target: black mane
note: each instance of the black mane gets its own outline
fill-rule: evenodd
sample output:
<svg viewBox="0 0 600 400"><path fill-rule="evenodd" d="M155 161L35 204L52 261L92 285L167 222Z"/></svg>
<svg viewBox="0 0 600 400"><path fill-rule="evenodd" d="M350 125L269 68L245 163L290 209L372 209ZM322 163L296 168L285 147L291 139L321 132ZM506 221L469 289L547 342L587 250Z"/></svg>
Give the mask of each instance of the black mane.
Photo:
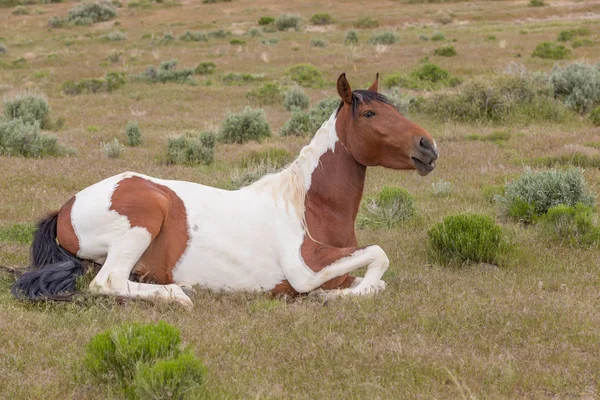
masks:
<svg viewBox="0 0 600 400"><path fill-rule="evenodd" d="M355 118L360 104L369 104L374 101L379 102L393 106L390 101L387 97L377 92L366 90L352 90L352 100L351 105L353 118ZM344 104L343 100L342 100L336 111L336 117Z"/></svg>

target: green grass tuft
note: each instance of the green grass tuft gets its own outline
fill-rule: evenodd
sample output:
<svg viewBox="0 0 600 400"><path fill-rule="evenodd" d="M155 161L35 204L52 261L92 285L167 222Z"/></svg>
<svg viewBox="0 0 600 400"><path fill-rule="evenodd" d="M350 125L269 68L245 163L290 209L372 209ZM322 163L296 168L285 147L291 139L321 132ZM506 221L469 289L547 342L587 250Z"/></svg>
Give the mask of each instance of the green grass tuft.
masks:
<svg viewBox="0 0 600 400"><path fill-rule="evenodd" d="M404 189L397 187L384 186L378 194L368 197L362 202L361 212L357 219L358 226L362 228L368 227L373 228L394 228L400 225L405 221L413 217L415 213L414 198Z"/></svg>
<svg viewBox="0 0 600 400"><path fill-rule="evenodd" d="M539 226L542 234L554 241L576 247L589 247L593 246L597 247L600 243L600 230L593 218L593 211L591 207L578 203L573 206L559 205L550 208L539 220Z"/></svg>
<svg viewBox="0 0 600 400"><path fill-rule="evenodd" d="M6 243L10 244L15 243L21 244L28 245L32 242L34 233L37 228L33 225L29 224L15 224L11 225L5 226L0 227L0 243Z"/></svg>
<svg viewBox="0 0 600 400"><path fill-rule="evenodd" d="M567 58L571 56L571 50L562 45L557 44L552 42L544 42L537 45L533 53L532 52L532 57L538 57L544 59L558 60L562 60Z"/></svg>

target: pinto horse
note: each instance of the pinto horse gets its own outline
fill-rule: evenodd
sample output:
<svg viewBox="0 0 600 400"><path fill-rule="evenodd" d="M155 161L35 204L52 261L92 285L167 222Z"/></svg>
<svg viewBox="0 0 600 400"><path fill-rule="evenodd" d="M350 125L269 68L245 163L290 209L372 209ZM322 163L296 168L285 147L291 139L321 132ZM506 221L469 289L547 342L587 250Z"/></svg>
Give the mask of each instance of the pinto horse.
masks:
<svg viewBox="0 0 600 400"><path fill-rule="evenodd" d="M354 225L362 197L367 166L376 166L407 170L416 169L420 175L426 175L434 169L438 154L435 142L427 131L404 118L378 90L378 76L368 90L352 90L344 73L337 80L337 90L341 100L339 107L321 127L309 144L302 149L297 159L284 169L239 190L229 191L184 181L162 180L129 171L106 179L84 189L39 223L32 246L32 270L21 276L11 290L17 298L36 299L60 299L74 292L76 278L83 273L83 259L103 265L89 286L92 292L132 298L166 299L192 307L192 302L183 289L194 285L215 290L256 291L291 294L306 293L322 287L330 295L365 295L385 289L385 283L380 279L390 264L385 252L377 245L358 247ZM349 274L362 267L368 267L363 279Z"/></svg>

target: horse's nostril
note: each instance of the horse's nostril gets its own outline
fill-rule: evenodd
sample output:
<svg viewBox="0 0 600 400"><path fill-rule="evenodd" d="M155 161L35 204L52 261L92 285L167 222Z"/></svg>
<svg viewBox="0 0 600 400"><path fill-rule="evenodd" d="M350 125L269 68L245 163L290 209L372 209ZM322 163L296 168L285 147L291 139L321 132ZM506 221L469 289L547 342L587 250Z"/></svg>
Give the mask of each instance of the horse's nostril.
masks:
<svg viewBox="0 0 600 400"><path fill-rule="evenodd" d="M420 147L427 150L432 150L432 145L429 141L429 140L424 137L423 136L420 140Z"/></svg>

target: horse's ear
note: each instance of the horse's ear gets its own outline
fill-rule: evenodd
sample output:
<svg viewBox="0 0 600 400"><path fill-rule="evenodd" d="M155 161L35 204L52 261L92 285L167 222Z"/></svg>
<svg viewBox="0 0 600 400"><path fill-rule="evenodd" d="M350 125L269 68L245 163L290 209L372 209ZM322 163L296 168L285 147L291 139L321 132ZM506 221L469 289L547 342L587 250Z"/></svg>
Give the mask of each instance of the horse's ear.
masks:
<svg viewBox="0 0 600 400"><path fill-rule="evenodd" d="M378 92L378 87L379 73L376 73L376 77L374 82L372 84L368 89L369 91Z"/></svg>
<svg viewBox="0 0 600 400"><path fill-rule="evenodd" d="M352 103L352 90L348 81L347 81L345 73L342 73L338 79L337 84L337 89L338 93L341 98L345 103L350 104Z"/></svg>

